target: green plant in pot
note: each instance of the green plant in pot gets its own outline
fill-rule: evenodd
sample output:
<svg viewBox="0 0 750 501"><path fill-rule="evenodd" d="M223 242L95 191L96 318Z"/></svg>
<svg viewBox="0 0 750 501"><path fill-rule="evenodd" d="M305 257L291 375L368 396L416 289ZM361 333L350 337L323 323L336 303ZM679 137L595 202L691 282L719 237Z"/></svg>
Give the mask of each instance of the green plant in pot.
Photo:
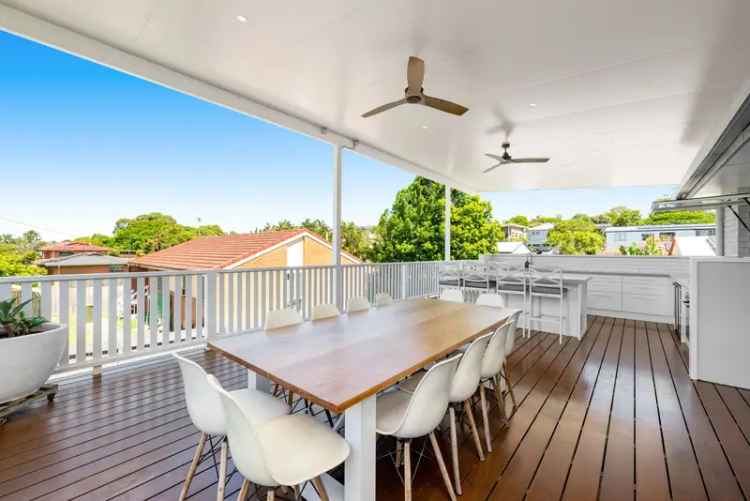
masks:
<svg viewBox="0 0 750 501"><path fill-rule="evenodd" d="M15 409L13 402L24 402L27 397L32 397L44 386L62 358L67 342L68 326L51 323L39 316L27 314L23 309L29 307L30 301L19 301L15 299L0 301L0 423L7 413ZM47 392L47 398L51 399L55 394Z"/></svg>
<svg viewBox="0 0 750 501"><path fill-rule="evenodd" d="M14 298L2 301L0 301L0 338L5 337L9 338L26 335L43 331L43 325L48 321L40 316L27 316L23 309L32 301L31 299L24 302L19 302Z"/></svg>

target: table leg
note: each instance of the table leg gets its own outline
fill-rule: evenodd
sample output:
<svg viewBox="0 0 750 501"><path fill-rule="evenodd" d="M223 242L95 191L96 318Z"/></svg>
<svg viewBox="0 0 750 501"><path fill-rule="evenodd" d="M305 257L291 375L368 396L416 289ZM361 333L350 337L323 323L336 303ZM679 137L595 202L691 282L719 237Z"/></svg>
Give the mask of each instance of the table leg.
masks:
<svg viewBox="0 0 750 501"><path fill-rule="evenodd" d="M350 501L375 501L376 493L376 396L372 396L345 411L345 431L346 439L352 449L346 462L345 475L345 500Z"/></svg>
<svg viewBox="0 0 750 501"><path fill-rule="evenodd" d="M248 389L254 389L268 393L271 393L272 387L271 381L262 376L256 374L255 372L249 370L247 371Z"/></svg>

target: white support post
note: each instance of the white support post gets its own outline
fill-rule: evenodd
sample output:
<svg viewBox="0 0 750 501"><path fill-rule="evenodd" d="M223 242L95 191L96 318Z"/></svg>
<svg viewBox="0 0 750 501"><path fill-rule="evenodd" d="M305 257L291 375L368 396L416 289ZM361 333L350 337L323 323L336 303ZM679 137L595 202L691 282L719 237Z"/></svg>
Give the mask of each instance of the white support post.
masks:
<svg viewBox="0 0 750 501"><path fill-rule="evenodd" d="M337 144L333 146L333 173L334 177L333 204L333 223L332 227L333 233L333 258L332 263L335 267L335 282L334 287L335 301L339 309L343 309L343 285L341 263L341 220L342 206L341 202L342 180L342 147Z"/></svg>
<svg viewBox="0 0 750 501"><path fill-rule="evenodd" d="M445 232L444 255L445 261L451 261L451 210L452 206L451 201L451 186L447 184L445 186L445 207L444 222Z"/></svg>

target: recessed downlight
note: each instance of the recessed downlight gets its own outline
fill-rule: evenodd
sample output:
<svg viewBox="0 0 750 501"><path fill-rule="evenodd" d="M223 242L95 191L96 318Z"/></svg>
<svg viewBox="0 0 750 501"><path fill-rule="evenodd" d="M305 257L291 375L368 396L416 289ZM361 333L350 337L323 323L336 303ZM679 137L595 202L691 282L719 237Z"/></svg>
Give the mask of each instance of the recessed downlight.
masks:
<svg viewBox="0 0 750 501"><path fill-rule="evenodd" d="M529 106L533 108L537 106L537 104L535 103L529 103Z"/></svg>
<svg viewBox="0 0 750 501"><path fill-rule="evenodd" d="M246 16L241 15L237 15L236 17L237 21L241 22L242 23L246 23L248 20Z"/></svg>

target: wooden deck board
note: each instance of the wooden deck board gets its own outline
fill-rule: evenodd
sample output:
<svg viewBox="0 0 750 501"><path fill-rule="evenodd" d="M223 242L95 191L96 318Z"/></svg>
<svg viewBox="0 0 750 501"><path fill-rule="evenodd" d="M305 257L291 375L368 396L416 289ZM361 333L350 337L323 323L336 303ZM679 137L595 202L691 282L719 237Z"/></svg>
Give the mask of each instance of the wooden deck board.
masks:
<svg viewBox="0 0 750 501"><path fill-rule="evenodd" d="M593 317L584 340L566 339L560 345L557 336L535 333L529 338L519 338L509 361L513 369L514 387L520 406L508 427L503 429L493 407L493 452L480 464L468 432L460 436L461 469L465 500L630 499L719 500L746 499L750 490L750 391L689 380L683 351L667 325ZM107 500L176 499L198 438L185 409L180 373L175 362L167 356L136 367L107 370L101 378L79 377L62 383L61 390L53 405L42 402L17 415L0 432L0 500ZM198 351L189 355L232 388L245 385L245 370L215 354ZM421 501L448 499L434 462L424 461L415 477L414 496ZM210 462L200 465L188 498L193 501L215 499L216 474ZM384 460L378 463L378 500L403 499L402 487L391 464ZM242 479L235 475L226 488L227 499L235 499ZM448 443L444 434L440 439L446 455Z"/></svg>

